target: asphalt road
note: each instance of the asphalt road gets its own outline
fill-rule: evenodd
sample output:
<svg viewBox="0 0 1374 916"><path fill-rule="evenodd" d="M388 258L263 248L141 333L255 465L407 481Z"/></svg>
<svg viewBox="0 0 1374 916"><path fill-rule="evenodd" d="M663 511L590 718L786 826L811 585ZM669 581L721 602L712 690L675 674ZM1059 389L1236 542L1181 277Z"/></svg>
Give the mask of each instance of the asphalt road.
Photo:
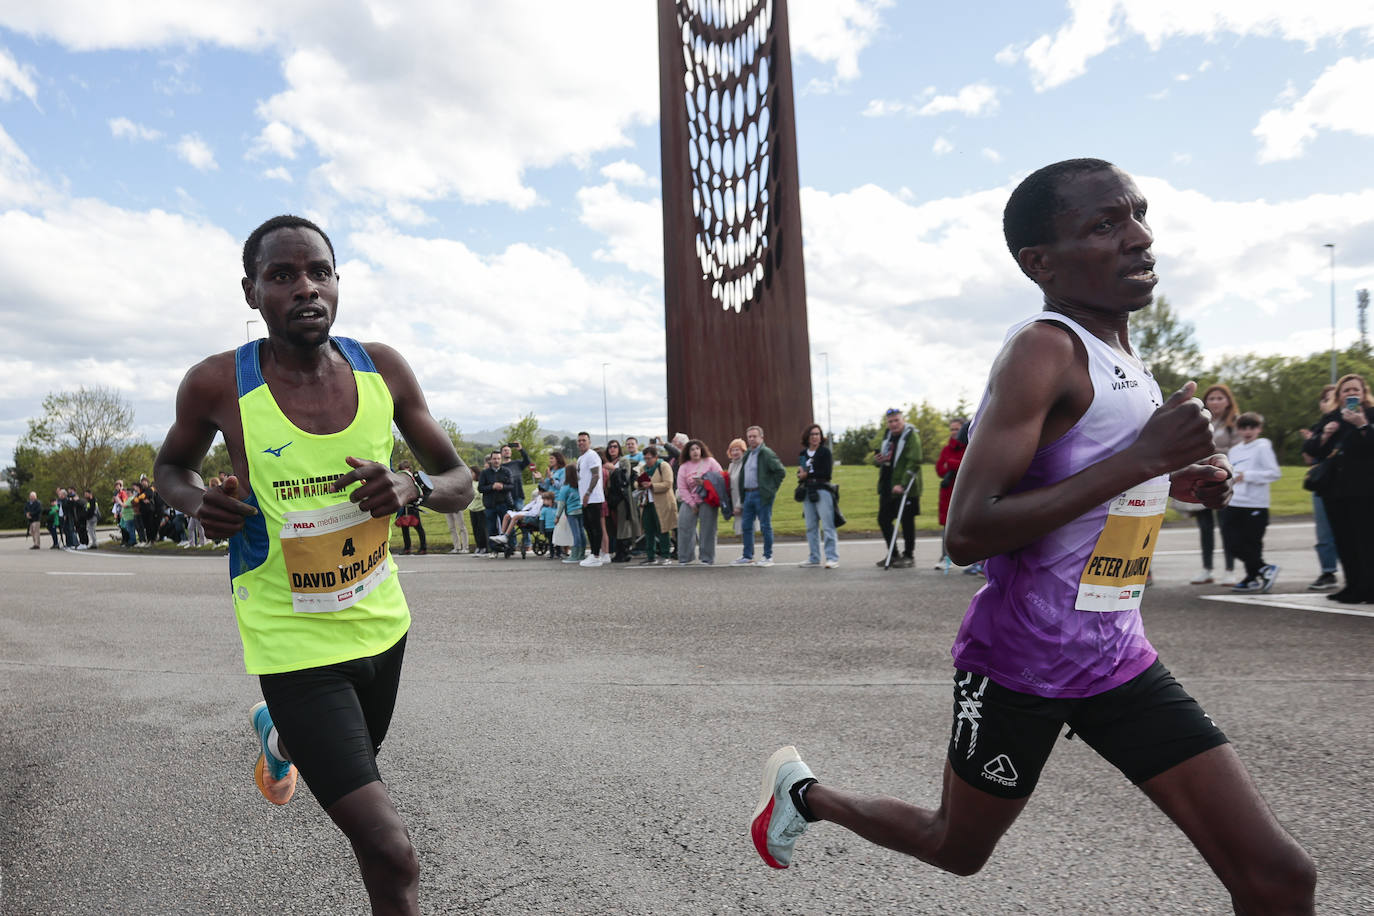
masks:
<svg viewBox="0 0 1374 916"><path fill-rule="evenodd" d="M379 764L419 848L424 912L508 914L1230 913L1225 893L1184 837L1125 780L1078 741L1060 742L1031 804L982 874L957 879L820 823L799 842L793 869L774 873L755 857L746 830L763 761L779 744L795 743L823 782L934 802L950 720L949 644L977 579L931 571L938 545L925 538L916 570L876 571L877 543L842 541L840 570L798 570L804 547L781 544L776 568L576 568L541 560L491 560L443 555L400 558L414 620L397 714ZM303 787L284 809L263 802L251 780L256 751L245 714L260 694L243 670L223 559L119 552L26 551L23 539L0 540L0 674L4 714L0 757L0 910L2 914L367 913L351 850ZM1271 528L1269 557L1285 567L1274 595L1239 602L1202 599L1221 592L1182 584L1198 567L1194 529L1167 529L1145 606L1147 629L1165 661L1228 733L1278 816L1320 862L1319 913L1374 913L1372 762L1374 758L1374 607L1344 615L1302 590L1316 572L1310 524Z"/></svg>

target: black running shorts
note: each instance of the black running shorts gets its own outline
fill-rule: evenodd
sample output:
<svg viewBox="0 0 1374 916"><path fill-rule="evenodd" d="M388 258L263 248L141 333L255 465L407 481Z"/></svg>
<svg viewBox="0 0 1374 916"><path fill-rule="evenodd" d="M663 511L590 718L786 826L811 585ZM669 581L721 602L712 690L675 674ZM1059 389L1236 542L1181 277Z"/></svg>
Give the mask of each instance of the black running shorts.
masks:
<svg viewBox="0 0 1374 916"><path fill-rule="evenodd" d="M955 670L953 722L948 758L958 777L984 791L1003 798L1023 798L1031 795L1063 725L1069 725L1067 737L1078 736L1137 785L1206 750L1228 742L1226 736L1158 660L1128 683L1088 698L1044 698L1007 689L983 675Z"/></svg>
<svg viewBox="0 0 1374 916"><path fill-rule="evenodd" d="M378 655L327 666L260 676L262 693L285 750L322 807L327 810L346 794L381 778L374 759L389 727L397 694L406 640L404 635L393 647Z"/></svg>

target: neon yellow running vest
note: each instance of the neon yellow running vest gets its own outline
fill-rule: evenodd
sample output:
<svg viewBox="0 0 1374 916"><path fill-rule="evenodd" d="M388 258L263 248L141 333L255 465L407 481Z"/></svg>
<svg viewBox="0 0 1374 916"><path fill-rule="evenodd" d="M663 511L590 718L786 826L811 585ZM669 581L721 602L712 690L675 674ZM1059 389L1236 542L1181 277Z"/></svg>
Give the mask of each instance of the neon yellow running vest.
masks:
<svg viewBox="0 0 1374 916"><path fill-rule="evenodd" d="M259 510L230 541L231 587L248 673L269 674L322 666L380 654L395 644L409 629L410 615L389 550L390 517L373 518L348 500L345 493L330 493L329 483L350 469L345 456L389 464L393 443L393 402L385 382L361 344L349 338L330 338L352 367L358 395L358 411L349 426L337 434L317 435L299 430L280 410L261 374L258 340L244 345L236 353L237 386L251 493L247 502Z"/></svg>

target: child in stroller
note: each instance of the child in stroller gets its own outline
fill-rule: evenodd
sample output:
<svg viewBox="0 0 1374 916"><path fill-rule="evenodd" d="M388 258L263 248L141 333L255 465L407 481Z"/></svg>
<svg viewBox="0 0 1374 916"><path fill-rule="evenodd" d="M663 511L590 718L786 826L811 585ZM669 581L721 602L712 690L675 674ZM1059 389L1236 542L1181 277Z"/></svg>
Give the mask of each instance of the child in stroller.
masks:
<svg viewBox="0 0 1374 916"><path fill-rule="evenodd" d="M542 556L550 548L550 540L544 534L541 514L546 502L552 503L552 493L538 492L522 509L507 511L501 520L500 533L489 538L489 547L493 556L501 554L508 558L512 556L516 548L516 541L520 541L519 548L522 559L527 555L527 550L532 548L536 555Z"/></svg>

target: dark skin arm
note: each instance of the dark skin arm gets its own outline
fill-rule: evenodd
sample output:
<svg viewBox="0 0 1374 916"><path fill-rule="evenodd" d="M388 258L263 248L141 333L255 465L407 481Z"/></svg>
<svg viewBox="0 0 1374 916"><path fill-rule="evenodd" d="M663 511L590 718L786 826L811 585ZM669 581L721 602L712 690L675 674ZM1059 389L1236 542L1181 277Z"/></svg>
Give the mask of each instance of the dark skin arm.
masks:
<svg viewBox="0 0 1374 916"><path fill-rule="evenodd" d="M953 493L946 542L950 559L962 565L1021 548L1146 480L1172 472L1171 496L1215 508L1226 504L1230 496L1230 467L1223 456L1213 455L1210 426L1193 394L1197 386L1190 381L1153 414L1132 446L1058 483L1019 493L1009 493L1023 478L1037 450L1063 436L1086 411L1092 399L1086 352L1079 341L1062 328L1040 322L1023 329L999 357L989 380L990 397L980 422L986 434L974 437L964 456Z"/></svg>
<svg viewBox="0 0 1374 916"><path fill-rule="evenodd" d="M391 347L374 342L365 344L365 348L388 385L394 404L394 422L421 465L431 476L434 489L423 504L442 513L463 511L473 500L473 474L458 455L449 437L431 415L418 382L406 361ZM340 476L331 487L337 493L357 482L362 482L348 497L375 517L387 516L419 498L418 486L409 475L393 472L385 465L349 456L346 460L354 470Z"/></svg>

